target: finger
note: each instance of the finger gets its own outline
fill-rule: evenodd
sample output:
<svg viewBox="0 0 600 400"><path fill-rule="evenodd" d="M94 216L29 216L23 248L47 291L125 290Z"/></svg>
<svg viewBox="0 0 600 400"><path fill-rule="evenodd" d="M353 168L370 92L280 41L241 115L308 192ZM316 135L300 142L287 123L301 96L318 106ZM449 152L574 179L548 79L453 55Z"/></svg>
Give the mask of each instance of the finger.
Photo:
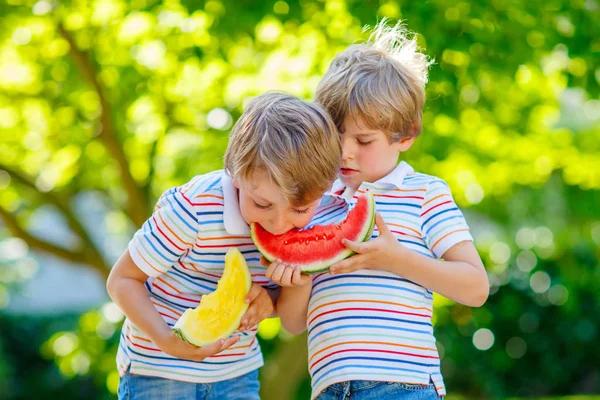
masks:
<svg viewBox="0 0 600 400"><path fill-rule="evenodd" d="M282 286L292 286L292 278L294 271L294 267L286 267L283 272L281 282L282 280Z"/></svg>
<svg viewBox="0 0 600 400"><path fill-rule="evenodd" d="M224 340L220 340L204 347L198 347L194 346L195 350L190 352L190 358L195 359L193 360L201 361L205 358L213 355L221 351Z"/></svg>
<svg viewBox="0 0 600 400"><path fill-rule="evenodd" d="M337 263L330 267L329 273L333 275L334 274L349 273L357 270L366 268L367 266L365 262L365 258L359 254L349 258Z"/></svg>
<svg viewBox="0 0 600 400"><path fill-rule="evenodd" d="M379 232L379 236L381 237L382 236L393 235L389 229L389 228L383 219L383 218L380 213L376 213L375 221Z"/></svg>
<svg viewBox="0 0 600 400"><path fill-rule="evenodd" d="M273 280L273 277L274 273L278 268L281 264L281 261L278 259L271 263L270 263L265 273L265 275L268 279Z"/></svg>
<svg viewBox="0 0 600 400"><path fill-rule="evenodd" d="M330 274L333 275L338 275L345 274L357 271L363 269L364 269L364 267L359 265L354 264L346 266L340 267L333 269L330 270Z"/></svg>
<svg viewBox="0 0 600 400"><path fill-rule="evenodd" d="M241 331L247 330L249 326L254 326L249 324L255 319L255 315L257 311L257 307L255 306L251 306L246 312L242 318L240 325L238 329Z"/></svg>
<svg viewBox="0 0 600 400"><path fill-rule="evenodd" d="M348 248L356 253L360 253L359 254L367 252L369 250L368 243L351 241L347 239L342 239L342 243Z"/></svg>
<svg viewBox="0 0 600 400"><path fill-rule="evenodd" d="M196 348L195 354L196 358L200 358L200 361L205 358L216 354L230 347L234 344L239 341L240 337L236 335L224 340L222 339L214 343L207 346L204 346L200 348Z"/></svg>
<svg viewBox="0 0 600 400"><path fill-rule="evenodd" d="M297 286L301 285L302 281L302 277L301 268L298 266L296 266L293 271L291 282L293 286Z"/></svg>
<svg viewBox="0 0 600 400"><path fill-rule="evenodd" d="M283 275L286 269L286 265L280 262L276 266L273 272L272 276L272 280L275 282L281 282L282 280Z"/></svg>
<svg viewBox="0 0 600 400"><path fill-rule="evenodd" d="M219 351L222 351L230 347L236 343L240 340L240 336L236 335L234 335L224 340Z"/></svg>
<svg viewBox="0 0 600 400"><path fill-rule="evenodd" d="M253 283L245 299L246 304L247 303L252 303L261 292L263 290L264 290L261 286L255 283Z"/></svg>

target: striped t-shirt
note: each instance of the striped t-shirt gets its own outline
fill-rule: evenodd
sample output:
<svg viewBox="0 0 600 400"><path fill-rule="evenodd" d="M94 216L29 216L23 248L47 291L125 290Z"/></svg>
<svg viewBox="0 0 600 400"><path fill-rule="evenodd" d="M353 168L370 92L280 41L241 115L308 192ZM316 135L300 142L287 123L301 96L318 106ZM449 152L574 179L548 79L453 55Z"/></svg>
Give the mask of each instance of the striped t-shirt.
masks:
<svg viewBox="0 0 600 400"><path fill-rule="evenodd" d="M152 303L171 328L187 308L195 308L199 303L202 295L214 291L223 272L225 252L231 247L238 247L246 259L254 282L268 288L278 287L264 276L266 268L260 264L260 255L250 238L249 228L241 216L236 192L230 177L222 170L195 177L183 186L170 189L161 196L153 214L136 234L129 245L129 252L136 265L150 277L145 284ZM263 366L263 360L259 344L256 338L257 326L247 332L235 332L241 338L234 346L201 362L178 359L161 351L127 318L124 323L117 358L117 364L121 377L129 368L131 373L197 383L208 383L235 378ZM338 199L326 197L319 206L311 224L327 222L332 209L344 203Z"/></svg>
<svg viewBox="0 0 600 400"><path fill-rule="evenodd" d="M392 273L373 270L360 270L352 273L332 276L326 273L315 276L307 317L309 363L313 398L329 386L338 382L356 380L367 380L425 384L433 382L439 395L446 395L432 325L433 292ZM363 183L357 192L362 193L367 189L374 194L377 210L401 244L428 257L441 258L444 252L459 242L472 240L468 227L462 214L454 202L447 184L439 178L415 172L403 161L393 172L375 183ZM333 193L342 193L344 188L340 181L336 181L332 189ZM379 236L376 229L372 237Z"/></svg>

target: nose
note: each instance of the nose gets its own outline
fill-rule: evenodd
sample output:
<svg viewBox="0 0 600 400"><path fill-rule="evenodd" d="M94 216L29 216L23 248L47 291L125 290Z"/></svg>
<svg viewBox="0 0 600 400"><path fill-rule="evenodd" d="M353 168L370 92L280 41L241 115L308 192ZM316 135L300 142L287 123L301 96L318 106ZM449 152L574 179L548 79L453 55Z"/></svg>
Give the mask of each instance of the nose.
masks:
<svg viewBox="0 0 600 400"><path fill-rule="evenodd" d="M353 146L351 140L347 139L345 139L342 135L342 159L345 160L351 160L355 157L353 157L354 153Z"/></svg>
<svg viewBox="0 0 600 400"><path fill-rule="evenodd" d="M284 215L277 215L271 222L271 227L270 232L275 235L279 235L284 233L288 231L293 228L293 224L292 224L288 221Z"/></svg>

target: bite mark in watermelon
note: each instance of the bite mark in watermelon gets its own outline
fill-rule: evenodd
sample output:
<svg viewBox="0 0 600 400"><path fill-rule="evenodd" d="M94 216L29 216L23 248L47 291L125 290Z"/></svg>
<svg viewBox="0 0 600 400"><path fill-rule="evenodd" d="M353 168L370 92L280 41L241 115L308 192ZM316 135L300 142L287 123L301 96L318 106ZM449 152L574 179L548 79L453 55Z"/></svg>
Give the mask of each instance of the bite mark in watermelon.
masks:
<svg viewBox="0 0 600 400"><path fill-rule="evenodd" d="M293 229L281 235L273 235L256 223L251 223L251 238L262 255L271 262L277 259L291 265L299 265L303 273L315 273L325 271L332 265L354 254L352 250L348 249L342 242L343 238L353 241L365 241L370 239L375 223L375 202L373 196L369 191L359 197L356 205L348 214L345 220L337 224L317 225L307 229Z"/></svg>

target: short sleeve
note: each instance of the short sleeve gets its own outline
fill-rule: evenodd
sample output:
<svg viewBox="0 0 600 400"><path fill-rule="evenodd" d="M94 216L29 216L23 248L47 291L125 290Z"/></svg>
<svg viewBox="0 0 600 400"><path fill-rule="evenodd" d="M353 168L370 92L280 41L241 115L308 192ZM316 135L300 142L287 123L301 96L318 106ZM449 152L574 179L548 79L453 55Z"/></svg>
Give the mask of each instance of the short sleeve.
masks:
<svg viewBox="0 0 600 400"><path fill-rule="evenodd" d="M310 228L316 225L325 225L334 223L338 223L344 220L352 206L352 204L341 196L330 193L324 194L319 203L311 220L304 229Z"/></svg>
<svg viewBox="0 0 600 400"><path fill-rule="evenodd" d="M145 273L153 278L168 271L172 265L188 253L194 246L198 231L198 221L196 215L195 207L182 191L180 186L168 190L161 196L152 215L135 234L128 247L131 256L136 265Z"/></svg>
<svg viewBox="0 0 600 400"><path fill-rule="evenodd" d="M429 183L424 199L421 212L422 230L427 247L433 252L436 258L441 258L446 251L460 242L473 240L465 219L462 213L455 203L448 186L443 180L437 179Z"/></svg>

